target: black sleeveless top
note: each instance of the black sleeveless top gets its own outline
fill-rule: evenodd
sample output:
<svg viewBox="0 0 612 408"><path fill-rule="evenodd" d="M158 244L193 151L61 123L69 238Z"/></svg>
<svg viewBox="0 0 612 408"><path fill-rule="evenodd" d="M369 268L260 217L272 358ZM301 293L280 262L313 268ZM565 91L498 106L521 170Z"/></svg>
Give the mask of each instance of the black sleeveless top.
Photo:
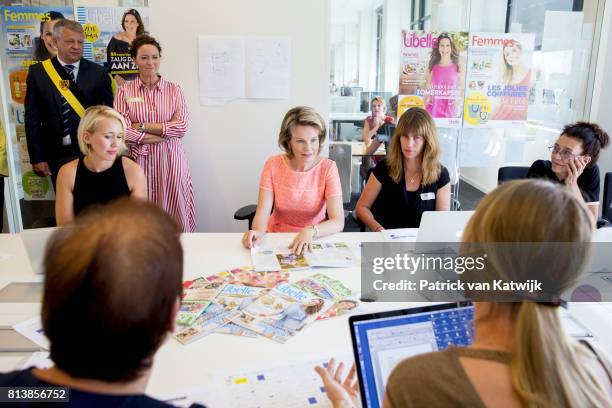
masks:
<svg viewBox="0 0 612 408"><path fill-rule="evenodd" d="M83 157L79 158L76 173L73 191L73 208L75 216L90 205L105 204L115 199L130 195L130 190L126 178L122 162L122 158L120 155L115 161L112 166L108 169L99 173L92 172L85 166Z"/></svg>
<svg viewBox="0 0 612 408"><path fill-rule="evenodd" d="M420 224L423 212L428 211L434 211L436 202L436 194L438 190L450 183L449 171L442 165L439 179L433 183L426 185L420 185L417 191L406 191L404 175L398 184L390 177L386 160L381 160L376 166L373 172L373 176L382 184L381 189L377 197L372 206L371 210L375 218L385 229L404 228L418 228Z"/></svg>

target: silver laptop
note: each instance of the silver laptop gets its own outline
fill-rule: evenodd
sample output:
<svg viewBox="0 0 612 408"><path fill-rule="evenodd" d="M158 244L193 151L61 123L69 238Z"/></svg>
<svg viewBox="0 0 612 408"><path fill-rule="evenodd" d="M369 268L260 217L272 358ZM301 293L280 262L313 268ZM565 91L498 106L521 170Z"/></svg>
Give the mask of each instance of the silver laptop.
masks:
<svg viewBox="0 0 612 408"><path fill-rule="evenodd" d="M425 243L432 242L460 242L463 231L469 219L474 213L474 211L427 211L423 213L417 236L416 241Z"/></svg>
<svg viewBox="0 0 612 408"><path fill-rule="evenodd" d="M48 228L25 229L20 234L20 235L31 263L32 269L35 274L43 274L43 266L44 254L47 242L49 238L58 228L56 227L52 227Z"/></svg>

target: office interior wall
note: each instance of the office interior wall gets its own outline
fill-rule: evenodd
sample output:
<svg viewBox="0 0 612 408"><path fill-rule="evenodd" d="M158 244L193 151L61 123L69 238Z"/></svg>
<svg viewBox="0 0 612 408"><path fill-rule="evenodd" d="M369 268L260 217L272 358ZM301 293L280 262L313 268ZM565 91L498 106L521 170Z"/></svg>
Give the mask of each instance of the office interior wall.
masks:
<svg viewBox="0 0 612 408"><path fill-rule="evenodd" d="M357 12L359 24L358 25L358 32L357 47L359 59L359 63L358 70L353 77L345 77L345 84L346 82L358 77L358 84L365 89L374 89L376 80L376 71L374 62L376 59L376 43L375 39L376 27L376 15L374 7L369 7L361 9Z"/></svg>
<svg viewBox="0 0 612 408"><path fill-rule="evenodd" d="M328 0L269 0L265 2L242 0L226 0L221 2L209 0L183 0L179 2L149 0L151 25L164 50L161 71L167 79L179 83L185 92L191 115L190 128L183 141L193 178L198 230L208 232L244 231L247 222L233 220L233 213L240 206L256 202L260 172L267 157L280 151L277 145L278 133L282 119L287 110L296 105L310 105L328 119L329 46L330 25ZM198 76L197 41L199 35L270 36L286 36L291 38L292 49L290 98L286 100L238 100L221 107L200 106L198 96Z"/></svg>
<svg viewBox="0 0 612 408"><path fill-rule="evenodd" d="M385 0L383 4L384 16L383 31L384 29L383 53L384 57L383 61L384 91L393 91L398 89L399 79L400 54L401 42L402 20L401 16L409 9L407 3L402 6L402 0Z"/></svg>

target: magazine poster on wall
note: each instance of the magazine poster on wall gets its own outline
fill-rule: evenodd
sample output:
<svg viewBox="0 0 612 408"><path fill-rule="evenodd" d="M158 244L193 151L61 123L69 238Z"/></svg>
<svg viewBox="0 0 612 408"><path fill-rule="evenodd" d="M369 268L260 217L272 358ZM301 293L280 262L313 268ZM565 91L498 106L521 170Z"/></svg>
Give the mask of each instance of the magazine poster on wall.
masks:
<svg viewBox="0 0 612 408"><path fill-rule="evenodd" d="M53 200L54 194L50 178L37 176L32 170L27 149L25 135L24 104L27 90L26 85L28 70L30 66L49 56L48 48L53 48L50 35L53 22L59 18L74 18L72 7L52 6L8 6L0 8L6 60L5 70L10 98L10 121L15 126L16 136L15 154L19 159L19 164L16 168L19 192L19 196L27 200Z"/></svg>
<svg viewBox="0 0 612 408"><path fill-rule="evenodd" d="M463 108L463 93L466 68L468 32L439 32L413 31L403 30L402 34L399 83L398 112L398 117L406 110L412 107L420 107L425 109L432 115L437 126L447 128L461 128Z"/></svg>
<svg viewBox="0 0 612 408"><path fill-rule="evenodd" d="M469 40L465 106L464 111L464 127L498 128L519 126L524 125L528 115L528 107L532 81L535 77L532 68L535 34L531 33L493 33L478 32L470 34Z"/></svg>
<svg viewBox="0 0 612 408"><path fill-rule="evenodd" d="M147 7L100 7L76 6L77 21L83 25L85 35L84 52L84 57L98 64L105 66L115 79L118 85L135 78L138 74L138 70L130 55L130 49L131 41L138 35L149 32L149 16Z"/></svg>

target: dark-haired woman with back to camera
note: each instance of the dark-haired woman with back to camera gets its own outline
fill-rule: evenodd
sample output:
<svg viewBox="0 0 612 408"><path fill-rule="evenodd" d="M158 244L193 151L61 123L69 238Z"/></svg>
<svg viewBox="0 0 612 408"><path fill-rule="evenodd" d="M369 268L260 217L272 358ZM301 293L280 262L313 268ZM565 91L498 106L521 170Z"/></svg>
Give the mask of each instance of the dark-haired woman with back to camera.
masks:
<svg viewBox="0 0 612 408"><path fill-rule="evenodd" d="M566 185L575 195L584 200L595 219L597 219L599 212L600 178L599 168L597 163L601 150L609 145L609 136L603 129L596 124L585 122L579 122L565 126L561 134L551 149L551 160L537 160L531 166L528 172L528 178L545 178Z"/></svg>
<svg viewBox="0 0 612 408"><path fill-rule="evenodd" d="M45 335L49 342L49 356L53 364L46 369L33 366L0 374L0 387L5 390L20 388L28 393L21 394L21 400L4 399L2 407L56 406L52 403L33 404L43 395L51 395L39 389L55 390L53 402L65 397L57 406L76 408L108 407L135 408L174 408L172 404L150 397L146 393L157 352L176 329L176 319L180 306L183 276L183 253L177 223L159 207L151 203L123 198L106 206L98 207L78 217L71 225L57 229L49 239L44 258L44 280L40 318ZM205 408L202 404L192 403L189 408ZM31 393L35 388L39 390L33 399Z"/></svg>

